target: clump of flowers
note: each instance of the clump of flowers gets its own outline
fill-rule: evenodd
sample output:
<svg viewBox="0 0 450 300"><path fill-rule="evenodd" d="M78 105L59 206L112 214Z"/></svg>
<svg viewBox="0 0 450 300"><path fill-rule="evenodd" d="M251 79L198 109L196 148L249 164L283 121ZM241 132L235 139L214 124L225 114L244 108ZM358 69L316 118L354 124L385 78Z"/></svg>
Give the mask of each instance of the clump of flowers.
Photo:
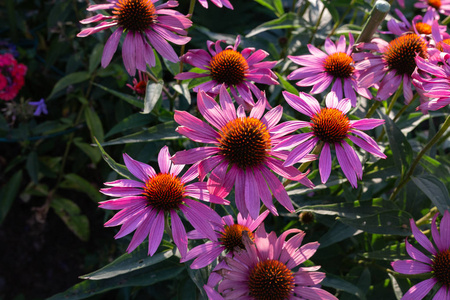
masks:
<svg viewBox="0 0 450 300"><path fill-rule="evenodd" d="M106 4L89 5L87 11L112 10L112 15L97 14L81 21L82 24L89 24L95 22L105 21L94 27L84 29L76 36L81 37L85 37L100 31L115 27L117 27L109 38L105 45L101 62L102 68L108 66L118 46L120 40L123 33L125 33L125 38L123 43L122 52L123 61L126 69L130 75L134 75L136 70L146 71L146 63L152 67L156 63L152 47L154 47L158 53L170 61L175 62L179 61L178 55L170 45L168 41L178 45L183 45L190 41L191 38L186 36L187 34L186 29L190 27L192 23L186 16L170 8L178 7L178 2L171 0L165 3L155 6L152 0L111 0Z"/></svg>
<svg viewBox="0 0 450 300"><path fill-rule="evenodd" d="M19 64L11 54L7 53L0 56L0 99L7 101L14 99L24 84L24 78L27 72L27 68L24 64Z"/></svg>

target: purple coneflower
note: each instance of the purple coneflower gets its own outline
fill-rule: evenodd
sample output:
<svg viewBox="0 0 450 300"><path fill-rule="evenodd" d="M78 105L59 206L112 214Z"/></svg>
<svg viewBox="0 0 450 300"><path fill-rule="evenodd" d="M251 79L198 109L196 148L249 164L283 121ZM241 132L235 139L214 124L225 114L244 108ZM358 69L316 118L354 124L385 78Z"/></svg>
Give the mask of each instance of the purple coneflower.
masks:
<svg viewBox="0 0 450 300"><path fill-rule="evenodd" d="M410 33L397 37L389 43L381 39L377 38L373 39L371 43L361 43L360 49L378 52L378 54L363 52L354 55L355 61L358 61L354 68L360 71L360 85L366 87L374 86L378 88L376 100L386 100L397 90L403 81L403 92L406 105L414 98L411 86L411 76L416 67L415 57L418 55L424 58L428 57L427 50L427 44L422 37L414 33Z"/></svg>
<svg viewBox="0 0 450 300"><path fill-rule="evenodd" d="M218 7L221 8L224 6L227 8L234 10L232 9L234 9L231 3L227 0L212 0L210 1ZM205 8L207 9L208 8L208 4L207 0L199 0L200 4Z"/></svg>
<svg viewBox="0 0 450 300"><path fill-rule="evenodd" d="M433 24L439 20L439 15L434 11L430 9L426 12L424 16L419 15L415 16L411 22L406 18L400 10L396 9L395 12L402 22L392 19L387 22L387 26L389 31L382 33L392 34L400 36L406 33L414 33L421 36L426 38L432 34L432 28ZM447 31L447 26L443 25L438 25L439 30L443 33Z"/></svg>
<svg viewBox="0 0 450 300"><path fill-rule="evenodd" d="M237 223L235 223L232 216L230 215L222 217L222 222L219 224L213 224L217 237L217 241L208 242L204 244L197 246L190 250L184 258L180 262L188 261L195 258L194 262L189 266L193 269L197 269L202 268L210 264L219 257L221 253L225 251L229 255L233 255L235 250L239 251L245 249L242 240L243 231L247 231L251 239L253 239L253 233L264 220L269 213L267 209L254 221L249 215L247 218L243 218L241 214L238 214L237 219ZM188 238L193 239L203 239L208 238L196 230L188 233Z"/></svg>
<svg viewBox="0 0 450 300"><path fill-rule="evenodd" d="M432 257L427 256L410 244L407 239L405 242L407 252L413 260L399 260L391 263L394 270L399 273L411 275L429 273L431 277L411 287L408 291L402 298L402 300L419 300L424 298L437 283L440 287L432 299L437 300L447 300L450 295L448 290L450 286L450 229L450 213L446 210L440 224L440 233L437 228L436 223L437 213L433 218L431 226L431 231L435 246L430 241L417 227L413 219L410 220L410 224L414 238L424 249L430 253Z"/></svg>
<svg viewBox="0 0 450 300"><path fill-rule="evenodd" d="M450 15L450 0L419 0L414 3L414 7L422 9L430 9L445 15Z"/></svg>
<svg viewBox="0 0 450 300"><path fill-rule="evenodd" d="M171 229L174 241L183 257L187 252L187 235L177 211L183 212L188 221L199 231L210 239L215 241L217 237L210 222L221 222L220 217L209 206L189 198L193 198L208 202L228 205L228 201L209 193L205 183L199 182L187 184L198 176L198 169L197 165L192 166L183 176L179 177L184 165L173 165L167 146L164 146L159 153L158 158L160 173L156 173L151 166L134 160L126 154L123 155L126 167L138 180L122 179L105 183L109 187L100 190L103 194L119 198L101 202L99 207L114 210L121 210L111 219L105 223L106 227L123 225L114 238L119 239L135 230L136 231L126 251L130 253L148 236L149 240L148 254L153 256L161 242L164 230L165 217L171 217Z"/></svg>
<svg viewBox="0 0 450 300"><path fill-rule="evenodd" d="M356 106L357 100L355 91L359 94L366 98L371 99L373 95L365 88L359 87L358 82L358 72L354 67L354 62L352 57L352 53L354 42L353 35L349 33L350 42L348 48L346 45L346 40L345 36L341 36L336 46L328 37L325 42L325 50L327 54L316 48L315 46L308 44L310 55L290 56L287 57L295 63L304 66L292 72L287 78L290 80L300 80L296 84L303 87L308 86L313 86L310 93L315 94L321 93L333 83L331 90L335 92L339 98L343 98L343 92L346 98L350 98L352 106Z"/></svg>
<svg viewBox="0 0 450 300"><path fill-rule="evenodd" d="M207 42L208 52L202 49L198 49L190 50L180 58L182 61L195 67L208 71L205 73L183 72L175 76L175 78L181 80L204 77L210 77L210 80L194 88L195 92L202 90L211 95L215 95L219 94L220 87L224 84L229 87L235 99L239 104L244 105L246 109L254 106L252 91L258 100L261 96L261 90L252 82L271 85L278 85L277 77L271 69L276 65L277 61L268 61L262 62L269 54L263 50L256 50L253 48L246 48L240 52L236 50L240 42L240 36L237 36L234 46L228 46L223 50L221 44L225 40L220 40L214 43L210 41Z"/></svg>
<svg viewBox="0 0 450 300"><path fill-rule="evenodd" d="M337 300L335 296L320 288L320 282L326 277L324 272L316 272L321 266L307 267L299 267L296 272L292 270L312 257L319 246L319 242L313 242L300 246L305 235L303 231L296 229L286 230L278 239L274 231L267 235L262 225L255 233L254 243L249 236L243 236L243 243L245 247L245 251L236 252L234 256L225 258L226 266L221 271L223 279L218 278L214 281L219 281L217 291L213 289L214 282L205 286L205 291L212 300L225 299L260 300L271 299L307 299L316 300L320 299ZM286 237L290 234L295 234L287 242Z"/></svg>
<svg viewBox="0 0 450 300"><path fill-rule="evenodd" d="M110 3L104 4L90 5L87 9L88 11L107 10L112 10L112 15L97 14L79 22L85 24L109 20L108 22L102 22L94 27L82 30L77 36L80 37L85 37L97 32L113 27L117 27L108 40L105 45L101 62L102 67L106 67L110 62L116 50L123 32L126 34L123 44L122 55L124 64L128 73L133 76L136 70L146 71L146 64L152 66L156 65L152 45L160 55L173 62L179 62L178 56L168 42L169 41L178 45L185 45L191 38L186 36L186 29L190 27L192 23L187 17L176 11L171 9L178 6L178 2L171 0L161 5L155 6L153 0L106 0Z"/></svg>
<svg viewBox="0 0 450 300"><path fill-rule="evenodd" d="M176 163L189 164L201 161L199 165L199 173L201 181L207 173L211 172L208 182L208 186L213 189L215 194L225 197L235 185L235 199L237 208L245 218L249 213L254 220L259 216L260 199L272 213L277 215L277 211L272 201L272 194L287 209L292 212L294 208L284 187L272 171L288 179L298 181L307 186L312 187L312 183L306 178L306 174L299 172L295 167L284 167L283 162L286 156L285 151L275 151L271 149L287 137L284 136L295 130L294 126L285 126L284 123L277 125L282 116L282 107L278 106L270 110L264 115L265 107L264 100L260 98L247 117L242 105L236 110L224 84L220 91L220 106L203 91L198 91L198 107L201 114L216 130L206 123L184 111L175 111L174 119L180 125L176 131L194 141L210 145L177 152L172 159Z"/></svg>
<svg viewBox="0 0 450 300"><path fill-rule="evenodd" d="M283 94L288 104L296 110L306 115L311 118L311 122L295 121L300 125L296 128L310 128L310 132L298 134L280 143L274 147L274 150L295 148L290 153L286 159L285 165L290 166L302 160L318 143L323 143L319 160L319 170L322 183L324 183L328 180L331 170L331 146L335 146L334 147L338 161L345 175L353 187L357 187L357 178L362 179L362 168L360 160L354 149L347 143L347 139L367 151L380 158L386 158L375 141L361 130L370 130L384 123L384 120L376 119L349 120L346 114L351 109L350 99L346 98L339 101L334 92L329 93L326 98L326 108L321 108L319 102L314 98L308 94L302 93L298 96L285 91Z"/></svg>

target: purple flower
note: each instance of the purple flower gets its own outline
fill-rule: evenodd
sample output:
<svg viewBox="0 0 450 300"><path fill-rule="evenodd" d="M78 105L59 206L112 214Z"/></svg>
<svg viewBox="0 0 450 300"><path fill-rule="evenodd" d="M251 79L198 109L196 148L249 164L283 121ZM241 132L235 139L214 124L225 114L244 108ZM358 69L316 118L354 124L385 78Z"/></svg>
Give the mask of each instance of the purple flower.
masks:
<svg viewBox="0 0 450 300"><path fill-rule="evenodd" d="M272 61L260 62L270 54L262 50L256 50L253 48L246 48L238 53L237 48L240 42L240 36L238 36L234 46L228 46L223 50L220 44L225 40L220 40L214 43L208 40L207 45L209 53L202 49L198 49L190 50L180 58L182 61L195 67L208 71L205 73L183 72L174 77L180 80L205 77L210 77L210 80L194 88L195 92L202 90L211 95L215 95L219 94L220 87L224 84L230 88L231 92L238 103L245 106L246 109L253 107L254 103L252 96L252 91L258 100L261 96L261 90L252 82L271 85L278 85L277 77L271 69L276 65L277 61Z"/></svg>
<svg viewBox="0 0 450 300"><path fill-rule="evenodd" d="M30 105L35 106L36 106L36 109L33 115L36 116L40 116L42 113L46 115L48 114L48 111L44 100L43 98L39 101L29 102Z"/></svg>
<svg viewBox="0 0 450 300"><path fill-rule="evenodd" d="M414 33L421 36L426 39L430 36L432 32L432 28L433 24L439 20L439 15L435 11L430 9L426 12L424 16L419 15L415 16L411 22L406 18L400 10L395 9L396 14L397 14L401 21L400 22L392 18L387 22L387 26L389 31L382 33L392 34L400 36L406 33ZM439 30L443 33L447 30L447 26L443 25L438 25Z"/></svg>
<svg viewBox="0 0 450 300"><path fill-rule="evenodd" d="M358 86L358 72L354 67L354 62L352 57L352 53L354 42L353 35L349 33L350 42L348 47L346 47L346 38L342 35L336 45L328 38L325 40L325 53L308 43L310 55L290 56L287 57L295 63L305 67L294 70L287 78L290 80L300 80L296 84L303 87L308 86L313 86L310 93L315 94L321 93L333 83L331 90L335 92L339 98L343 98L343 92L345 97L351 99L352 106L356 106L357 100L355 91L359 94L368 99L372 98L371 94L367 89Z"/></svg>
<svg viewBox="0 0 450 300"><path fill-rule="evenodd" d="M414 3L414 7L428 10L430 9L436 12L438 12L445 15L450 15L450 0L419 0Z"/></svg>
<svg viewBox="0 0 450 300"><path fill-rule="evenodd" d="M274 150L287 149L294 148L287 157L285 165L290 166L302 160L319 143L324 143L319 160L319 170L322 182L323 184L328 180L331 170L332 161L331 158L331 146L334 146L338 161L345 175L353 187L357 187L357 178L362 179L362 168L360 160L354 149L347 143L347 139L367 151L380 158L386 158L375 141L361 130L370 130L384 123L384 120L374 119L349 120L346 115L351 108L350 99L346 98L339 101L334 92L329 93L326 98L326 108L321 108L319 102L314 98L308 94L302 93L298 96L287 92L283 92L284 97L290 106L311 118L311 122L293 121L297 124L296 129L303 128L310 128L310 132L302 133L285 140L274 147Z"/></svg>
<svg viewBox="0 0 450 300"><path fill-rule="evenodd" d="M447 290L450 286L450 276L449 278L450 269L450 213L446 210L440 224L440 233L437 228L436 223L437 213L433 218L431 226L431 231L435 246L430 241L417 227L413 219L410 220L410 224L414 238L424 249L430 253L432 257L427 256L413 246L406 239L405 243L407 252L413 260L399 260L391 263L394 270L399 273L411 275L417 274L430 273L431 278L425 280L411 287L408 291L402 298L402 300L419 300L424 298L437 283L440 287L432 299L437 300L446 300L450 295Z"/></svg>
<svg viewBox="0 0 450 300"><path fill-rule="evenodd" d="M319 242L311 242L300 247L305 233L298 229L291 229L284 232L278 239L274 232L267 234L262 226L256 231L254 243L247 235L242 238L245 246L245 251L236 252L234 256L225 258L226 265L220 271L222 276L212 273L213 278L204 287L210 299L238 299L247 300L270 299L319 299L338 300L335 296L320 288L320 283L325 277L325 273L317 271L321 266L307 267L299 267L296 272L292 270L312 257L319 246ZM287 242L286 237L290 234L294 234ZM218 283L217 291L213 288Z"/></svg>
<svg viewBox="0 0 450 300"><path fill-rule="evenodd" d="M161 242L164 230L165 218L170 216L173 239L183 257L187 252L187 235L177 211L183 212L187 220L200 232L210 239L216 241L217 237L210 222L221 222L220 217L209 206L189 198L193 198L208 202L228 205L228 201L209 193L205 183L199 182L187 184L198 176L198 167L194 164L182 177L178 176L185 165L173 165L167 146L164 146L159 153L158 158L160 173L156 173L151 166L134 160L126 154L123 155L126 167L139 180L123 179L105 183L109 188L100 189L103 194L119 198L101 202L99 207L114 210L121 210L104 225L108 227L122 225L120 230L114 238L118 239L136 230L127 250L130 254L148 235L149 241L148 254L152 256L156 251Z"/></svg>
<svg viewBox="0 0 450 300"><path fill-rule="evenodd" d="M247 218L243 218L241 214L238 214L237 219L237 223L234 222L233 217L229 215L222 218L222 222L219 224L214 224L215 230L217 237L217 241L210 242L197 246L190 250L186 256L180 261L183 262L196 258L190 266L193 269L197 269L202 268L210 264L219 257L222 252L226 251L228 255L232 255L237 250L239 251L245 248L242 241L242 237L243 231L247 231L250 238L253 238L253 233L264 220L269 213L267 209L254 221L249 215ZM190 239L203 239L207 237L195 230L187 234Z"/></svg>
<svg viewBox="0 0 450 300"><path fill-rule="evenodd" d="M162 5L155 6L153 0L106 0L110 3L104 4L90 5L87 9L88 11L107 10L112 10L112 15L107 15L99 14L83 20L79 23L86 24L108 20L107 22L102 22L94 27L82 30L77 36L80 37L85 37L97 32L113 27L117 27L108 40L105 45L101 62L102 67L106 67L110 62L116 50L123 32L126 34L123 44L122 55L124 64L128 73L133 76L136 70L146 71L146 65L155 66L155 60L152 45L160 55L173 62L179 62L178 56L168 42L169 41L178 45L185 45L191 38L186 36L186 29L190 27L192 23L187 17L176 11L171 9L178 6L178 2L171 0Z"/></svg>
<svg viewBox="0 0 450 300"><path fill-rule="evenodd" d="M236 205L241 214L246 217L249 213L254 220L259 216L260 199L273 214L277 215L277 211L272 201L272 195L289 211L294 211L291 201L284 187L271 170L288 179L298 181L307 186L312 187L312 183L306 178L307 174L299 172L295 167L283 167L283 162L287 155L286 151L272 151L274 147L287 137L284 136L296 130L284 124L277 125L282 116L282 106L277 106L265 114L265 101L260 98L247 117L242 105L236 110L224 84L220 91L220 106L202 90L198 94L198 109L203 116L216 130L206 123L184 111L175 111L174 120L182 126L177 127L178 132L194 141L211 145L177 152L172 159L176 163L190 164L199 162L199 174L201 180L211 171L208 181L208 186L218 195L225 197L235 185L235 197ZM311 160L311 157L305 158Z"/></svg>
<svg viewBox="0 0 450 300"><path fill-rule="evenodd" d="M234 10L232 9L234 9L232 5L229 1L230 0L211 0L212 3L218 7L221 8L224 6L227 8ZM208 8L208 4L207 0L199 0L200 4L205 8L207 9Z"/></svg>

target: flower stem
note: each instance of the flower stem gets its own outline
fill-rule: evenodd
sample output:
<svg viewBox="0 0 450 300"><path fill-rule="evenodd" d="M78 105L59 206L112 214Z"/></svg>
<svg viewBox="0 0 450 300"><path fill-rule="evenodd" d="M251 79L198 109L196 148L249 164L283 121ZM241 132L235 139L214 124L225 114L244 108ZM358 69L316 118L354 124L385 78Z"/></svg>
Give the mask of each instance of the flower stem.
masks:
<svg viewBox="0 0 450 300"><path fill-rule="evenodd" d="M366 112L365 118L369 118L375 113L376 109L380 106L381 102L382 101L376 101L375 99L375 104L374 102L367 113Z"/></svg>
<svg viewBox="0 0 450 300"><path fill-rule="evenodd" d="M186 16L190 19L192 19L192 14L193 16L196 0L190 0L190 4L188 12L188 16ZM184 55L185 49L185 44L181 46L180 55L180 57ZM180 60L180 65L179 72L180 74L183 70L183 61ZM190 29L188 28L185 30L187 31ZM177 82L178 84L180 80L178 80Z"/></svg>
<svg viewBox="0 0 450 300"><path fill-rule="evenodd" d="M383 0L378 0L375 4L370 14L369 20L368 20L363 29L356 42L356 44L360 43L369 42L371 41L373 35L376 31L381 23L385 18L390 9L390 4Z"/></svg>
<svg viewBox="0 0 450 300"><path fill-rule="evenodd" d="M333 28L332 29L328 35L327 37L329 37L333 35L336 30L343 22L345 18L350 12L353 8L355 2L356 1L352 0L346 11L342 15L338 22L334 24Z"/></svg>
<svg viewBox="0 0 450 300"><path fill-rule="evenodd" d="M389 199L391 200L395 199L395 198L399 192L409 181L415 169L419 163L424 154L437 142L450 126L450 115L449 115L440 129L436 134L419 153L418 155L411 165L407 173L400 182L399 184L394 190Z"/></svg>
<svg viewBox="0 0 450 300"><path fill-rule="evenodd" d="M438 211L437 207L432 207L429 212L424 216L420 219L416 221L416 225L419 226L429 223L429 221Z"/></svg>
<svg viewBox="0 0 450 300"><path fill-rule="evenodd" d="M319 26L324 13L326 7L324 5L323 7L318 18L314 28L312 32L311 37L308 43L309 44L311 44L314 38Z"/></svg>

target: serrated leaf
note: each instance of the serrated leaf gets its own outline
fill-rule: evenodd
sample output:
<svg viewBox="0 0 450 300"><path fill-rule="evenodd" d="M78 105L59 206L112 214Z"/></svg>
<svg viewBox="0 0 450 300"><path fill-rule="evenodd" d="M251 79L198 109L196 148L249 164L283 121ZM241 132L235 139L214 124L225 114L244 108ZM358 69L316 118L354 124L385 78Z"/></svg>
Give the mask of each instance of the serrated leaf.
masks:
<svg viewBox="0 0 450 300"><path fill-rule="evenodd" d="M274 20L269 21L262 24L258 26L249 32L246 36L246 38L248 38L269 30L282 29L293 29L301 27L300 22L300 18L297 17L295 13L290 12L285 14Z"/></svg>
<svg viewBox="0 0 450 300"><path fill-rule="evenodd" d="M165 140L169 140L182 138L182 136L178 134L175 130L178 125L173 121L168 121L170 122L163 123L149 128L149 129L139 132L120 138L109 141L101 144L104 146L123 144L134 143L147 142Z"/></svg>
<svg viewBox="0 0 450 300"><path fill-rule="evenodd" d="M160 98L162 93L163 87L163 81L159 81L158 83L154 83L150 81L147 82L145 97L144 102L144 109L143 114L147 114L151 112Z"/></svg>
<svg viewBox="0 0 450 300"><path fill-rule="evenodd" d="M89 79L91 75L87 72L83 71L84 72L78 72L72 73L60 79L55 85L52 91L48 97L46 99L50 99L54 97L56 93L57 93L68 87L70 85L80 83Z"/></svg>
<svg viewBox="0 0 450 300"><path fill-rule="evenodd" d="M127 102L132 105L142 109L144 109L144 104L142 100L137 99L137 98L130 95L119 92L108 88L102 85L95 83L92 84L119 98Z"/></svg>
<svg viewBox="0 0 450 300"><path fill-rule="evenodd" d="M131 272L154 265L168 259L176 254L176 248L166 251L158 253L152 256L148 256L148 242L146 242L137 247L133 252L124 254L109 264L96 271L90 273L79 277L83 279L97 280L106 279L114 277Z"/></svg>
<svg viewBox="0 0 450 300"><path fill-rule="evenodd" d="M77 204L70 200L65 198L54 197L51 202L51 206L55 212L63 221L74 234L83 241L88 241L90 233L89 230L89 221L87 217L81 213L81 211Z"/></svg>
<svg viewBox="0 0 450 300"><path fill-rule="evenodd" d="M437 178L431 175L426 175L414 176L410 177L413 181L432 202L438 209L443 215L446 210L450 210L450 198L449 193L445 185Z"/></svg>
<svg viewBox="0 0 450 300"><path fill-rule="evenodd" d="M72 189L80 191L84 193L90 197L93 201L97 203L97 202L101 201L102 197L98 190L94 187L87 181L83 178L76 174L72 173L64 175L64 179L65 179L60 185L61 188L68 189Z"/></svg>
<svg viewBox="0 0 450 300"><path fill-rule="evenodd" d="M99 117L93 108L87 107L86 107L84 111L84 114L88 128L90 129L91 135L93 137L94 137L101 142L105 141L104 140L104 133L102 124Z"/></svg>
<svg viewBox="0 0 450 300"><path fill-rule="evenodd" d="M96 138L95 141L101 152L103 158L114 171L124 177L128 179L134 179L134 177L131 173L126 167L125 165L119 164L114 161L109 154L106 153L102 146Z"/></svg>
<svg viewBox="0 0 450 300"><path fill-rule="evenodd" d="M1 225L10 209L11 206L18 194L21 182L22 182L22 170L17 171L11 178L0 190L0 225Z"/></svg>
<svg viewBox="0 0 450 300"><path fill-rule="evenodd" d="M35 151L31 151L33 152L30 152L27 158L26 164L26 168L29 175L33 182L36 184L38 183L38 177L39 167L38 156L36 152Z"/></svg>
<svg viewBox="0 0 450 300"><path fill-rule="evenodd" d="M107 138L117 133L125 131L131 129L140 128L146 125L155 119L155 116L152 114L145 114L138 113L131 115L121 121L112 128L105 136L105 138Z"/></svg>

